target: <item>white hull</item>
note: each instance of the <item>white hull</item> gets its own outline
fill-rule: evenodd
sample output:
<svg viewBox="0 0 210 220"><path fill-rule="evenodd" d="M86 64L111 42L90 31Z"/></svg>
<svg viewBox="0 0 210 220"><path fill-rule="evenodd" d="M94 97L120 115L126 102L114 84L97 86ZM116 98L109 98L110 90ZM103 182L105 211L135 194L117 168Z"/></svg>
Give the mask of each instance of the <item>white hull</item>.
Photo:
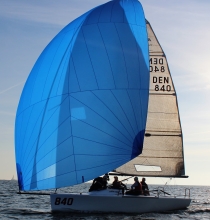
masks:
<svg viewBox="0 0 210 220"><path fill-rule="evenodd" d="M52 211L79 212L90 212L94 213L101 212L129 213L134 213L157 212L182 209L183 209L190 205L191 199L189 198L182 198L166 197L144 196L140 195L138 196L124 195L120 194L115 190L105 190L103 191L93 192L89 193L55 194L50 195L51 199L51 203Z"/></svg>

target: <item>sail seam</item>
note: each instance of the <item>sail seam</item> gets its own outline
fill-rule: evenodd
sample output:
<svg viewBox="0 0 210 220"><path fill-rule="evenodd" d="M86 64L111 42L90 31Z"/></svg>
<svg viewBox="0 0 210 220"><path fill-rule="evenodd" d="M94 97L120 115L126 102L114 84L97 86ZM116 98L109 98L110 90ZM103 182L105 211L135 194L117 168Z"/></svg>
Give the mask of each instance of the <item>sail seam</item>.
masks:
<svg viewBox="0 0 210 220"><path fill-rule="evenodd" d="M121 45L122 55L123 53L123 58L125 65L126 70L127 82L127 86L129 89L129 83L128 74L128 70L126 62L125 55L122 44L118 30L116 26L116 23L114 23L114 26L116 30L120 45Z"/></svg>
<svg viewBox="0 0 210 220"><path fill-rule="evenodd" d="M87 51L90 61L91 65L94 75L96 81L97 87L99 90L98 80L97 79L95 70L93 64L90 54L88 47L88 46L85 36L83 29L82 27L81 30L84 40Z"/></svg>
<svg viewBox="0 0 210 220"><path fill-rule="evenodd" d="M109 63L112 74L112 76L115 87L116 89L116 85L114 77L113 70L110 59L107 49L106 45L104 41L104 39L99 26L98 25L97 23L98 28L101 38L103 42L106 53Z"/></svg>
<svg viewBox="0 0 210 220"><path fill-rule="evenodd" d="M125 137L126 137L126 138L130 143L130 141L127 137L123 135L124 134L120 132L122 131L120 131L108 121L105 119L107 118L105 118L96 112L84 103L82 102L78 99L72 96L71 97L73 98L84 105L85 106L91 110L96 114L102 118L115 128L117 130ZM98 130L103 132L104 133L108 134L109 133L105 133L107 132L101 130L101 129L98 128L83 121L82 120L83 123L87 124L92 127L96 128ZM109 134L110 135L109 136L113 137L113 136Z"/></svg>
<svg viewBox="0 0 210 220"><path fill-rule="evenodd" d="M127 120L129 124L133 131L133 134L136 135L134 131L132 126L131 125L130 121L127 115L122 106L120 102L115 95L112 90L110 91L115 99L119 105ZM132 139L132 135L128 132L131 137Z"/></svg>
<svg viewBox="0 0 210 220"><path fill-rule="evenodd" d="M37 150L37 154L38 153L40 149L41 149L44 144L57 129L58 131L59 126L63 124L65 121L64 121L57 127L58 128L53 131L52 132L45 140L42 145L41 144ZM52 113L51 117L49 117L48 121L45 121L47 122L43 125L42 130L43 130L50 120L55 113L59 108L58 106L57 109ZM30 151L27 156L26 162L23 164L23 168L22 168L24 171L26 164L28 163L26 163L28 159L31 152L32 151ZM32 145L33 147L36 143L38 139L38 136L36 140L35 140L33 145ZM67 97L62 101L65 102L65 100L69 97ZM32 161L30 161L28 165L31 164ZM27 169L25 170L26 172L27 170ZM27 174L26 177L28 174L27 172Z"/></svg>

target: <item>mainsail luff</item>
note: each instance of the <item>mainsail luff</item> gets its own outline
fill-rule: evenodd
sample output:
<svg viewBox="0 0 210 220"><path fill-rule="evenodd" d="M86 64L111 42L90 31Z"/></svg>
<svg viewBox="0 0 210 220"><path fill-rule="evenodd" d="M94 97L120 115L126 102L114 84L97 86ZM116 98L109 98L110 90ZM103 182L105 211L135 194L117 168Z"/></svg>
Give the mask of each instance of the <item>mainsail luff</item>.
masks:
<svg viewBox="0 0 210 220"><path fill-rule="evenodd" d="M149 46L150 62L150 84L149 103L146 129L143 150L142 154L135 158L133 160L118 168L114 171L127 175L153 176L172 177L185 177L183 146L183 138L181 125L175 88L172 80L166 57L161 47L149 22L147 20L147 26Z"/></svg>

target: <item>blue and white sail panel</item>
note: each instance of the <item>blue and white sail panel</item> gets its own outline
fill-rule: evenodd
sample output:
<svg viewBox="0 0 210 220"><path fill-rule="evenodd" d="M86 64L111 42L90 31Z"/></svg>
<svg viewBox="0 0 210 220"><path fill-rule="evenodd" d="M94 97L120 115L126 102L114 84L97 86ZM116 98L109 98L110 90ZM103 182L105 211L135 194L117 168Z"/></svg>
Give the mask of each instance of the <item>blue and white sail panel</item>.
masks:
<svg viewBox="0 0 210 220"><path fill-rule="evenodd" d="M140 154L142 151L147 114L149 89L149 57L146 25L143 11L140 3L136 0L115 0L93 9L69 24L52 40L42 53L31 71L21 96L16 118L15 139L17 168L20 190L37 190L63 187L81 183L92 179L118 167Z"/></svg>

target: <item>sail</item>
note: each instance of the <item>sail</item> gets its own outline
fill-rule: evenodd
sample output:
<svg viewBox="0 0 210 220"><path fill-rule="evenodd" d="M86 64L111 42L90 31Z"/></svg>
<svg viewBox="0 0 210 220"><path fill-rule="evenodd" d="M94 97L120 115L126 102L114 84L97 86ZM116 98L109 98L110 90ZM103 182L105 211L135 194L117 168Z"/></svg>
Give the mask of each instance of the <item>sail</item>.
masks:
<svg viewBox="0 0 210 220"><path fill-rule="evenodd" d="M182 132L178 108L176 93L170 72L166 57L159 43L149 22L147 20L147 25L150 60L150 80L149 103L147 121L144 143L142 154L124 165L116 169L116 172L122 173L130 175L149 176L181 177L185 175L184 164L183 145Z"/></svg>
<svg viewBox="0 0 210 220"><path fill-rule="evenodd" d="M16 161L18 181L20 190L38 190L63 187L78 184L92 179L118 167L139 155L142 151L148 106L149 92L149 53L145 18L141 4L136 0L114 0L92 9L69 24L53 39L40 55L31 72L24 87L20 100L16 116L15 133L15 141Z"/></svg>

